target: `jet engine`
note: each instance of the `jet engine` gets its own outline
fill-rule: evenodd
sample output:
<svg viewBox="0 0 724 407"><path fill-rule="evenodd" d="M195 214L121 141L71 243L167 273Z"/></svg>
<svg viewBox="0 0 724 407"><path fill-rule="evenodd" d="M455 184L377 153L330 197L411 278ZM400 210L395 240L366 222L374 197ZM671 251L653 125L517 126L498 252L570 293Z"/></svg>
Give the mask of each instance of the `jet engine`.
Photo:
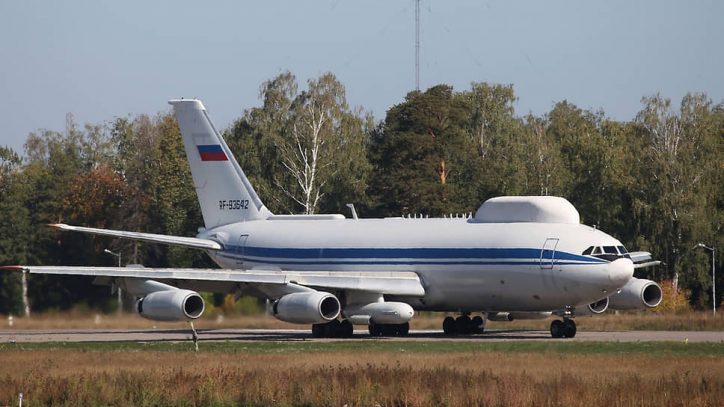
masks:
<svg viewBox="0 0 724 407"><path fill-rule="evenodd" d="M577 306L574 311L574 315L579 316L585 316L589 315L602 314L608 309L609 305L609 297L603 299L589 304Z"/></svg>
<svg viewBox="0 0 724 407"><path fill-rule="evenodd" d="M158 291L150 293L138 300L136 304L136 310L142 317L153 320L162 321L180 321L197 319L203 314L205 307L203 298L197 293L193 291L180 289L171 289L173 290Z"/></svg>
<svg viewBox="0 0 724 407"><path fill-rule="evenodd" d="M345 308L344 312L344 316L354 324L360 325L377 324L403 324L409 322L414 315L414 310L409 304L400 302L376 302L363 305L350 305Z"/></svg>
<svg viewBox="0 0 724 407"><path fill-rule="evenodd" d="M293 293L283 296L272 305L272 313L276 318L287 322L308 324L325 323L336 319L340 313L341 307L338 299L330 293L317 291Z"/></svg>
<svg viewBox="0 0 724 407"><path fill-rule="evenodd" d="M662 300L663 295L660 286L654 281L643 279L632 278L618 293L614 294L609 297L609 308L617 310L627 310L652 308L658 306Z"/></svg>

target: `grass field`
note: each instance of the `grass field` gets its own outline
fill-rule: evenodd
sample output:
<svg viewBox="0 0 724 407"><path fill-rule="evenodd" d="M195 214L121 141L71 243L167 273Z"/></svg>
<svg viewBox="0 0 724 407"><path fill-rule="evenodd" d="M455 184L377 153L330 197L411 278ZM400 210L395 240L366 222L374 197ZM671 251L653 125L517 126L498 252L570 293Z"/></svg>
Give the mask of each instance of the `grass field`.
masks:
<svg viewBox="0 0 724 407"><path fill-rule="evenodd" d="M0 405L17 405L19 392L25 395L24 405L105 405L154 406L158 405L339 406L456 406L463 405L522 406L642 405L719 406L724 398L724 343L698 343L644 342L640 343L517 341L502 342L448 341L418 342L364 340L325 342L205 342L197 354L188 343L74 343L0 344ZM668 314L636 313L577 318L579 330L724 330L724 318L706 313ZM132 315L99 315L77 312L73 313L36 315L31 318L14 318L12 328L4 317L0 329L117 328L187 327L183 324L160 324ZM197 322L197 328L305 328L262 315L242 317L204 318ZM413 320L412 329L439 329L443 314L423 313ZM488 324L493 329L547 329L550 320Z"/></svg>
<svg viewBox="0 0 724 407"><path fill-rule="evenodd" d="M0 345L0 404L17 405L17 393L24 392L26 405L283 405L362 406L495 405L506 406L551 405L651 405L718 406L724 398L724 348L721 344L648 343L619 344L615 343L500 342L496 343L454 342L354 342L207 343L199 353L190 352L187 344L164 343L68 344L32 344Z"/></svg>

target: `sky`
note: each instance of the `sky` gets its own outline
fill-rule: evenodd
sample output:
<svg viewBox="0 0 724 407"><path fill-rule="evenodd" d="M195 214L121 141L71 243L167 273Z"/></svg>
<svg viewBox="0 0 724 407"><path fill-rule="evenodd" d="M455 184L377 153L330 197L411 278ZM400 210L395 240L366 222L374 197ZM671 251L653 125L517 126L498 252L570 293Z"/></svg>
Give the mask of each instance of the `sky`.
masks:
<svg viewBox="0 0 724 407"><path fill-rule="evenodd" d="M102 124L115 118L168 111L167 99L195 96L204 102L218 128L226 128L246 110L259 105L260 84L289 69L301 84L330 71L346 86L348 104L370 110L378 121L415 86L415 0L321 1L80 1L0 0L0 143L21 152L28 133L42 129L64 131L66 114L72 113L78 123ZM583 109L601 110L616 120L632 120L640 109L640 98L658 93L678 104L686 92L704 92L716 103L724 101L724 1L615 0L609 1L566 0L472 1L421 0L420 88L446 83L460 91L469 89L472 82L513 84L517 97L516 114L545 115L557 101L567 100Z"/></svg>

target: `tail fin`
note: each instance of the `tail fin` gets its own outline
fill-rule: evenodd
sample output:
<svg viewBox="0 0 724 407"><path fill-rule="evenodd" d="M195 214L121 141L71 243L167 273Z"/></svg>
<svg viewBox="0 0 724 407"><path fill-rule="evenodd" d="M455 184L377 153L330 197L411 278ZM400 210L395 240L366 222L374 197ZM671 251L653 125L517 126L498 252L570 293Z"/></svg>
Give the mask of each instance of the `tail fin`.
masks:
<svg viewBox="0 0 724 407"><path fill-rule="evenodd" d="M192 174L206 229L235 222L264 219L272 215L259 198L226 144L212 123L202 102L195 99L169 100L172 106L181 131L187 156Z"/></svg>

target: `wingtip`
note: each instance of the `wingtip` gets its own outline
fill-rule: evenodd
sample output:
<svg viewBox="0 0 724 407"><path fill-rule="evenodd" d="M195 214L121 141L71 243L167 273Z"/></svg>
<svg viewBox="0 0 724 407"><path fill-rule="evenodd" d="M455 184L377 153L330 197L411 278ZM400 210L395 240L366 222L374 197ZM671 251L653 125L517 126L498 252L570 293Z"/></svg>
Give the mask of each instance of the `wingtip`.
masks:
<svg viewBox="0 0 724 407"><path fill-rule="evenodd" d="M48 227L59 229L64 229L68 228L68 226L67 224L59 223L50 223L52 224L47 224Z"/></svg>

